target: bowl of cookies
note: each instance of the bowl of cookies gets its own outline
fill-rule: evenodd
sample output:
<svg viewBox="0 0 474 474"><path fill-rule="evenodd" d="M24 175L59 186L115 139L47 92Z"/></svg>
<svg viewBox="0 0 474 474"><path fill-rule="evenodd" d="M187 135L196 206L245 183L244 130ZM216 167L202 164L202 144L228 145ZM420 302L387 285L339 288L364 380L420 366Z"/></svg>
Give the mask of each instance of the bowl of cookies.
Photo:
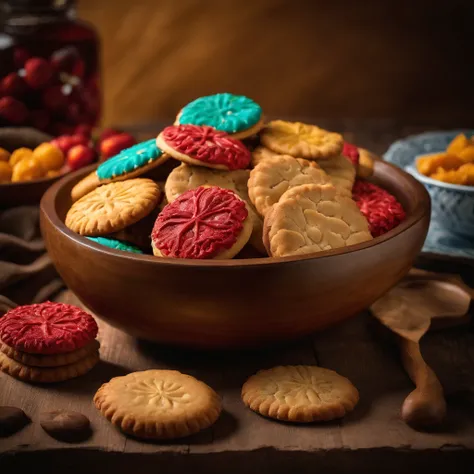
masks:
<svg viewBox="0 0 474 474"><path fill-rule="evenodd" d="M156 137L124 150L104 163L65 176L48 190L41 201L41 227L46 247L61 277L93 313L136 337L168 344L204 348L233 348L255 346L301 337L359 313L405 276L421 248L429 225L430 198L423 186L405 171L368 155L366 151L344 141L341 135L313 125L279 120L266 122L259 105L247 97L225 93L200 98L181 108L174 124L157 131Z"/></svg>

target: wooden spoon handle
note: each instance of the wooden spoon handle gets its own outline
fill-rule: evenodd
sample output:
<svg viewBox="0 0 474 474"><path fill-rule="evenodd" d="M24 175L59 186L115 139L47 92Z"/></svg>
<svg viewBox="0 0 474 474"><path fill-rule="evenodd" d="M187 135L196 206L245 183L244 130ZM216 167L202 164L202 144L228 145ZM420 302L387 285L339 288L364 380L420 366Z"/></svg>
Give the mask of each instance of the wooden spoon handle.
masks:
<svg viewBox="0 0 474 474"><path fill-rule="evenodd" d="M414 342L403 338L399 338L399 342L402 361L406 371L417 388L410 393L403 403L401 414L404 421L409 424L416 427L428 427L440 424L443 420L446 414L446 404L442 387L437 377L430 367L425 362L421 354L419 343Z"/></svg>

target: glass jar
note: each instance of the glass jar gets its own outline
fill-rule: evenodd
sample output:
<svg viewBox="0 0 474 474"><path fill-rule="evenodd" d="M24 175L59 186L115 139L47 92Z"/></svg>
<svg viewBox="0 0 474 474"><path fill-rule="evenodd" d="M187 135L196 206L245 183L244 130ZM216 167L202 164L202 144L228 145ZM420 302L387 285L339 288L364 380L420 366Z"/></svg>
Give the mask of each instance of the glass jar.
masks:
<svg viewBox="0 0 474 474"><path fill-rule="evenodd" d="M71 0L6 0L3 4L3 16L0 35L0 126L30 126L54 135L77 133L85 127L90 130L99 121L101 100L100 88L99 47L98 36L94 28L75 18L75 2Z"/></svg>

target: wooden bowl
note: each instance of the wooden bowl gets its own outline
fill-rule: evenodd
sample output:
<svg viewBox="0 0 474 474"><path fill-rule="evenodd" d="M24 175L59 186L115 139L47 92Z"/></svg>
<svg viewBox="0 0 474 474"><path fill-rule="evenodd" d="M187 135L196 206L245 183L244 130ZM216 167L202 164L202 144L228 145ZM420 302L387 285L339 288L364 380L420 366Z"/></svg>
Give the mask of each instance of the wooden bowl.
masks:
<svg viewBox="0 0 474 474"><path fill-rule="evenodd" d="M153 256L130 254L106 248L72 232L64 224L64 218L71 204L70 193L72 186L94 167L89 167L64 177L46 192L41 202L41 227L46 246L59 273L69 287L92 312L130 334L152 341L202 348L233 348L258 345L297 338L341 321L365 309L402 278L411 267L423 244L429 224L430 200L425 188L410 175L392 165L380 161L375 164L374 181L396 195L407 212L407 219L395 229L371 241L347 248L303 256L284 258L262 258L204 261L158 258Z"/></svg>

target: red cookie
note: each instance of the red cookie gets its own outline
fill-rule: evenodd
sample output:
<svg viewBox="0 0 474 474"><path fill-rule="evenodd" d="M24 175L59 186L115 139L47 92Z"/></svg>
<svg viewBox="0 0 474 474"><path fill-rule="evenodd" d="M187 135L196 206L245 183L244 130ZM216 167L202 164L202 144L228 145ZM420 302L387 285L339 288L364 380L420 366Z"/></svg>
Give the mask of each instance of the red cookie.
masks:
<svg viewBox="0 0 474 474"><path fill-rule="evenodd" d="M229 170L244 169L248 167L251 159L251 153L240 141L233 138L226 133L207 126L184 125L166 127L159 135L156 142L158 147L176 159L192 165L203 166L216 169Z"/></svg>
<svg viewBox="0 0 474 474"><path fill-rule="evenodd" d="M7 312L0 320L0 339L9 346L17 350L32 354L60 354L69 352L79 349L95 339L98 331L97 325L92 316L75 306L60 303L46 302L39 304L20 306Z"/></svg>
<svg viewBox="0 0 474 474"><path fill-rule="evenodd" d="M342 155L349 159L356 168L357 169L359 162L359 152L358 147L354 145L347 142L344 142L343 151L342 150Z"/></svg>
<svg viewBox="0 0 474 474"><path fill-rule="evenodd" d="M399 225L405 219L406 215L402 206L395 197L385 190L374 184L363 180L356 180L352 191L354 200L357 204L361 212L366 218L369 224L370 231L373 237L382 235Z"/></svg>
<svg viewBox="0 0 474 474"><path fill-rule="evenodd" d="M216 187L199 187L182 194L171 203L166 205L156 220L152 234L152 243L153 251L156 256L197 259L218 259L231 258L237 254L249 240L252 230L252 225L245 202L232 191Z"/></svg>

